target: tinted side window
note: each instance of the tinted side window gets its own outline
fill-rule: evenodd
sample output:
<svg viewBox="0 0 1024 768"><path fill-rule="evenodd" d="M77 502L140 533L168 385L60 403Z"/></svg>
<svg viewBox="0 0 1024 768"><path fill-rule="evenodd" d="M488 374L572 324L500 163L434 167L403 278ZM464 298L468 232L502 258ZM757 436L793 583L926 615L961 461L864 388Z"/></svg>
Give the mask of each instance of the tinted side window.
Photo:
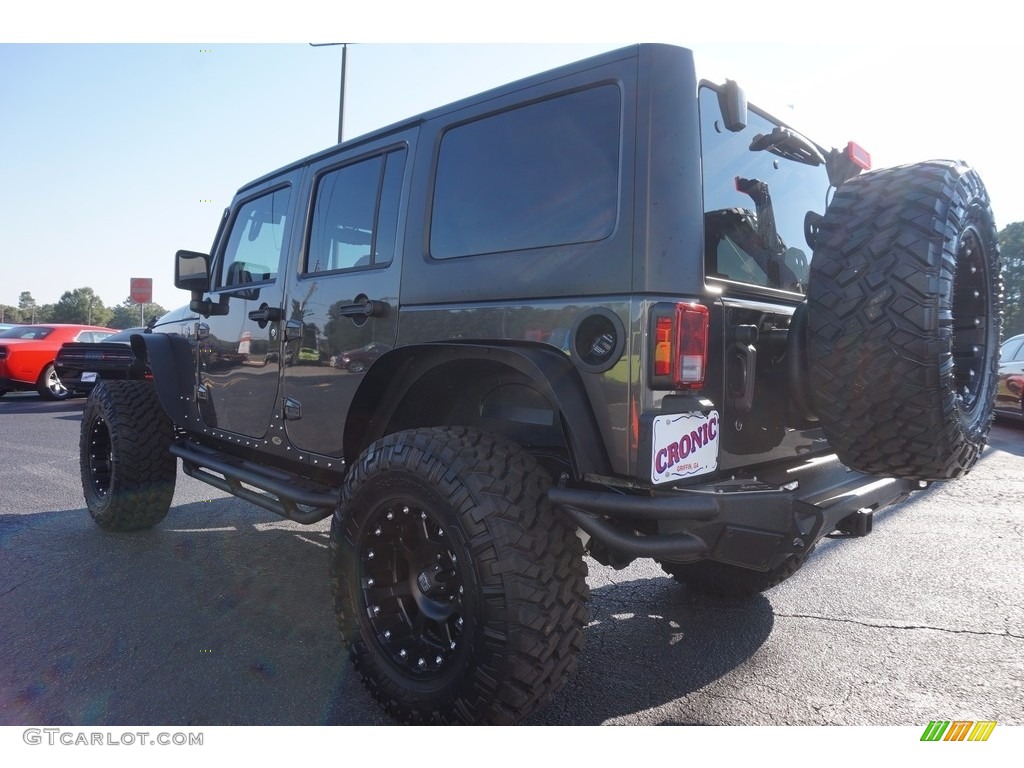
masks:
<svg viewBox="0 0 1024 768"><path fill-rule="evenodd" d="M404 149L357 162L324 174L318 182L305 269L305 273L320 273L390 263L394 256L401 186L406 154Z"/></svg>
<svg viewBox="0 0 1024 768"><path fill-rule="evenodd" d="M442 139L436 173L430 235L430 255L442 259L471 255L595 241L611 236L617 217L620 133L620 91L615 85L603 85L534 103L449 129Z"/></svg>
<svg viewBox="0 0 1024 768"><path fill-rule="evenodd" d="M225 250L217 287L232 287L249 283L270 281L274 279L278 272L285 240L290 189L283 188L245 203L238 209Z"/></svg>

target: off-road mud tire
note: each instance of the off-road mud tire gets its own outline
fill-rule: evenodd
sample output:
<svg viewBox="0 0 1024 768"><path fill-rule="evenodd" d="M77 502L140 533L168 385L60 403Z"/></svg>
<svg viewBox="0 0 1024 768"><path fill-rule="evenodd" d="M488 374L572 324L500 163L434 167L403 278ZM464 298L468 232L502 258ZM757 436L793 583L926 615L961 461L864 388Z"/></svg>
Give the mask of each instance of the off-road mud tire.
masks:
<svg viewBox="0 0 1024 768"><path fill-rule="evenodd" d="M731 599L746 598L766 591L786 580L800 569L813 549L813 547L805 553L791 557L775 568L764 572L709 560L685 564L661 562L662 569L690 591L704 596Z"/></svg>
<svg viewBox="0 0 1024 768"><path fill-rule="evenodd" d="M173 426L160 405L153 386L149 381L102 381L92 390L84 410L80 439L80 464L83 489L88 510L94 521L106 531L125 531L147 529L157 524L166 516L173 498L177 469L176 460L169 451L174 432Z"/></svg>
<svg viewBox="0 0 1024 768"><path fill-rule="evenodd" d="M573 671L583 639L588 593L582 549L572 527L551 510L545 494L552 480L530 455L506 439L472 429L452 427L409 431L390 435L371 445L350 470L331 529L331 571L338 622L351 659L368 690L396 720L414 724L514 723L544 704Z"/></svg>
<svg viewBox="0 0 1024 768"><path fill-rule="evenodd" d="M957 478L971 469L985 444L992 419L997 377L1001 287L997 234L986 190L976 172L957 162L935 161L874 172L852 179L839 188L824 217L813 258L808 293L808 358L813 402L828 439L844 464L866 473L924 480Z"/></svg>

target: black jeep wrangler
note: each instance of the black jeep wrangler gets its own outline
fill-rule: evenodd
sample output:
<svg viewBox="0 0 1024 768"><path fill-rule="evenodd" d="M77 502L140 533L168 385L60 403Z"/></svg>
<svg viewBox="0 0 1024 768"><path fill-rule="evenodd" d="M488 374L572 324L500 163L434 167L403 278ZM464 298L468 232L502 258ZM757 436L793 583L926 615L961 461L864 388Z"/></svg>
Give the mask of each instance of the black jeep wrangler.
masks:
<svg viewBox="0 0 1024 768"><path fill-rule="evenodd" d="M931 482L970 471L987 440L996 383L1001 291L996 231L986 191L975 172L958 162L931 162L861 174L869 159L856 145L828 150L750 104L736 84L698 81L689 50L642 44L588 59L409 119L291 164L241 187L222 220L210 254L181 251L176 256L176 286L191 292L194 329L133 336L131 350L153 380L103 381L90 395L81 430L81 473L89 513L104 530L141 530L162 521L172 501L178 458L187 474L302 524L331 518L330 569L341 633L365 685L395 719L416 723L513 723L541 705L567 680L583 640L588 600L584 554L616 567L650 557L691 590L733 597L768 589L796 571L823 535L870 532L872 512Z"/></svg>

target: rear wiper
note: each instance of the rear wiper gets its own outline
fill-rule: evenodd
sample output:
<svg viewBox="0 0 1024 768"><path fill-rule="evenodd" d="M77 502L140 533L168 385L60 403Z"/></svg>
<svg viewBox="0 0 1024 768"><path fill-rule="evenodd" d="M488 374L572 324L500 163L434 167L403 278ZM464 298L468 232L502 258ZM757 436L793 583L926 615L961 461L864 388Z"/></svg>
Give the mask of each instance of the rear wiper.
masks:
<svg viewBox="0 0 1024 768"><path fill-rule="evenodd" d="M807 165L816 166L824 164L825 160L818 148L807 138L787 128L776 126L770 134L760 134L756 135L749 146L749 151L767 151L778 156Z"/></svg>

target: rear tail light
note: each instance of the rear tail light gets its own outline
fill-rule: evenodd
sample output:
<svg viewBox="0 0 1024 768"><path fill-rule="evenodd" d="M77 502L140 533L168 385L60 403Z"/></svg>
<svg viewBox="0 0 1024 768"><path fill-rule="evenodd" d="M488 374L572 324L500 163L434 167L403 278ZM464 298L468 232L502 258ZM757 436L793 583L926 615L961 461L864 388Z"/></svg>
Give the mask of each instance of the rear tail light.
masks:
<svg viewBox="0 0 1024 768"><path fill-rule="evenodd" d="M694 303L656 304L651 312L650 353L650 385L652 389L667 390L698 390L704 387L707 365L709 313L706 306Z"/></svg>

